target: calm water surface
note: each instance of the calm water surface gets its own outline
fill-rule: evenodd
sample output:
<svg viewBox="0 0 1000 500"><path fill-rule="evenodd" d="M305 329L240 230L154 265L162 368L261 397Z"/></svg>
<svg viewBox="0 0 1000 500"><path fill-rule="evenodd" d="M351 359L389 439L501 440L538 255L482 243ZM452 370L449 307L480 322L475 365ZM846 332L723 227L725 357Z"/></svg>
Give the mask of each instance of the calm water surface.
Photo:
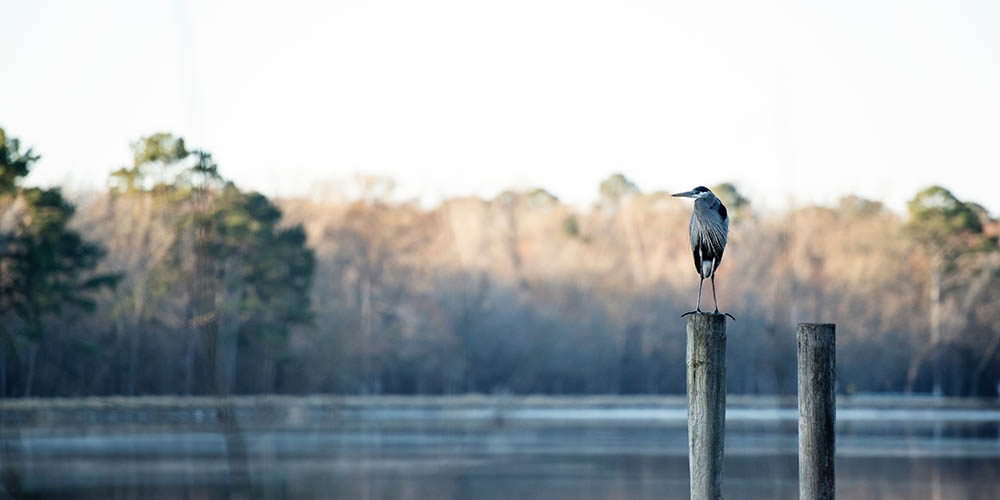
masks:
<svg viewBox="0 0 1000 500"><path fill-rule="evenodd" d="M322 410L269 422L238 418L230 425L218 425L211 415L190 417L183 409L168 423L129 416L117 424L100 408L91 418L96 422L80 424L78 416L58 425L7 424L4 429L4 484L31 496L45 498L180 498L509 499L607 499L688 498L686 425L683 408L596 407L592 408L478 408L473 406L447 410L422 408L366 408L340 412L332 417ZM838 411L837 486L840 499L1000 499L1000 414L995 410L881 410L858 408ZM797 498L796 424L794 410L731 409L727 423L725 476L726 499Z"/></svg>

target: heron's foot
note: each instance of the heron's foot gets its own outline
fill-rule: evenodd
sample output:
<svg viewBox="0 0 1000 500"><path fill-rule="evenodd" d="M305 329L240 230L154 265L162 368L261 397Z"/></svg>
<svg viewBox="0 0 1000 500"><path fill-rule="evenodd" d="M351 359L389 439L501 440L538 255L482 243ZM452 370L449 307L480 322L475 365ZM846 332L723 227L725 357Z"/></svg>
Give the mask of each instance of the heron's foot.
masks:
<svg viewBox="0 0 1000 500"><path fill-rule="evenodd" d="M722 314L729 317L730 318L734 321L736 321L735 318L735 317L728 313L721 313ZM719 315L720 313L720 312L717 306L716 307L714 313L714 314Z"/></svg>
<svg viewBox="0 0 1000 500"><path fill-rule="evenodd" d="M687 312L681 315L682 318L693 314L710 314L700 310L696 310L694 311ZM729 313L720 313L717 309L713 314L721 314L730 318L734 321L736 321L735 317Z"/></svg>

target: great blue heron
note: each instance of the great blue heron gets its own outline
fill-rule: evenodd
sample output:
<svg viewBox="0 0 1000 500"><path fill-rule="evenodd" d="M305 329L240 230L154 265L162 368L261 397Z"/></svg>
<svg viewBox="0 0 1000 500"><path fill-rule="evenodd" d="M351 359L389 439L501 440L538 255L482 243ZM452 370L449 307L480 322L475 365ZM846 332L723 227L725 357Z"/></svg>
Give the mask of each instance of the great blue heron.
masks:
<svg viewBox="0 0 1000 500"><path fill-rule="evenodd" d="M715 314L719 314L714 278L716 270L720 266L727 241L729 220L727 210L723 203L707 187L699 186L690 191L674 194L673 197L686 197L695 199L694 207L689 226L691 247L696 269L700 277L698 296L696 310L686 313L682 317L691 314L702 314L700 304L703 280L709 277L712 281L713 297L715 304Z"/></svg>

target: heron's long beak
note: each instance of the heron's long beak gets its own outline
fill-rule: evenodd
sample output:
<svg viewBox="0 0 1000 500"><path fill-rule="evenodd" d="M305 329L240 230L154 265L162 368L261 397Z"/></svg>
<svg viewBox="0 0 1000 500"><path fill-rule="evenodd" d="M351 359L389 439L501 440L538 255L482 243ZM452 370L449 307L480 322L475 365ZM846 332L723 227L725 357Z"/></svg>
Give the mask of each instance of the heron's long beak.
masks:
<svg viewBox="0 0 1000 500"><path fill-rule="evenodd" d="M687 192L678 193L671 195L674 197L684 197L692 198L696 197L694 191L689 191Z"/></svg>

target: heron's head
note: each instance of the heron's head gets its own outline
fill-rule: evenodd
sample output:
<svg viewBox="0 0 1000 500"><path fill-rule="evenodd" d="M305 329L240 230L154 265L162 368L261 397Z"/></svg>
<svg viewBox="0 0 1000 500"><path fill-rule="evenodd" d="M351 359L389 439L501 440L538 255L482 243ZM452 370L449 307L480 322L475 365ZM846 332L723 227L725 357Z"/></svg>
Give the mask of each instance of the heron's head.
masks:
<svg viewBox="0 0 1000 500"><path fill-rule="evenodd" d="M699 186L690 191L678 193L671 195L674 197L685 197L698 199L699 198L704 198L712 195L712 192L707 188L703 186Z"/></svg>

